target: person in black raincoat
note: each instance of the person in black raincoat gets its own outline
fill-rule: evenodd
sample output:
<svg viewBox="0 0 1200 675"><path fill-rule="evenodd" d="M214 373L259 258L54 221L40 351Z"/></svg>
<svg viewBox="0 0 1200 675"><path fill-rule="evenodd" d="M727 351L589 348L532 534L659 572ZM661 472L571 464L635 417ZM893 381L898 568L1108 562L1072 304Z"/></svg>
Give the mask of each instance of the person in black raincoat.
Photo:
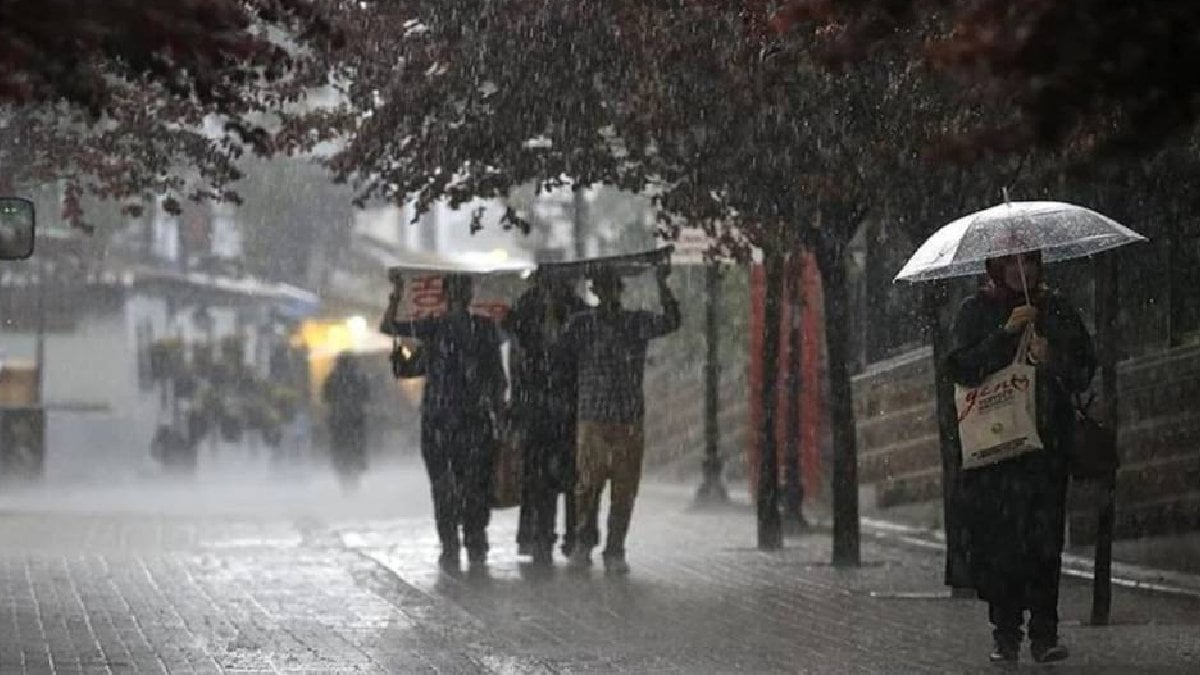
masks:
<svg viewBox="0 0 1200 675"><path fill-rule="evenodd" d="M948 374L957 384L972 387L1013 362L1022 333L1031 322L1036 330L1028 351L1038 373L1036 391L1037 427L1045 448L989 466L963 471L961 475L969 568L980 598L988 603L995 642L992 661L1017 661L1025 612L1029 612L1028 630L1033 658L1040 663L1065 659L1069 652L1059 644L1057 611L1068 477L1067 451L1075 425L1072 395L1087 390L1096 368L1093 343L1077 311L1064 298L1042 285L1040 253L1035 252L988 260L986 285L961 305L953 328L955 347L947 358ZM1029 288L1029 304L1024 289Z"/></svg>
<svg viewBox="0 0 1200 675"><path fill-rule="evenodd" d="M370 397L369 383L350 354L342 352L337 358L334 367L324 383L321 396L328 407L332 462L345 490L356 489L360 477L367 467L365 443L365 405Z"/></svg>
<svg viewBox="0 0 1200 675"><path fill-rule="evenodd" d="M446 275L444 282L447 311L441 316L399 321L397 314L403 287L402 276L392 274L394 287L379 330L388 335L421 339L428 359L426 380L423 389L421 432L421 453L430 479L435 519L442 550L439 564L451 571L460 564L460 549L465 544L471 565L485 565L488 548L486 529L491 515L489 503L496 420L502 409L506 380L501 361L499 331L495 321L468 312L473 296L473 281L465 275Z"/></svg>
<svg viewBox="0 0 1200 675"><path fill-rule="evenodd" d="M532 281L532 285L516 302L501 325L515 340L512 362L513 384L512 420L523 437L522 491L517 539L520 555L532 555L535 563L544 565L551 563L558 498L559 493L566 493L563 554L570 556L575 538L575 512L573 496L577 393L577 375L574 368L556 362L556 344L570 317L589 308L575 293L569 279L553 277L538 271Z"/></svg>

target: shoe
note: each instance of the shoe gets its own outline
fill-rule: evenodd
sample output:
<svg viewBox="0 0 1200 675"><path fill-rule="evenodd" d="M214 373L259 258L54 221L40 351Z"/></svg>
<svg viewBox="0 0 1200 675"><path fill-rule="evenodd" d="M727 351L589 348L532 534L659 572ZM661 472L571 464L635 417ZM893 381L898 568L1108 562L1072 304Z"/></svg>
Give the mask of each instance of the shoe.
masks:
<svg viewBox="0 0 1200 675"><path fill-rule="evenodd" d="M569 567L576 570L584 570L590 568L592 564L590 549L582 548L577 548L572 553L569 560Z"/></svg>
<svg viewBox="0 0 1200 675"><path fill-rule="evenodd" d="M471 566L482 566L486 565L487 559L487 549L468 549L468 559Z"/></svg>
<svg viewBox="0 0 1200 675"><path fill-rule="evenodd" d="M1059 644L1041 645L1031 644L1031 655L1036 663L1049 663L1062 661L1067 659L1070 654L1069 650L1064 646Z"/></svg>
<svg viewBox="0 0 1200 675"><path fill-rule="evenodd" d="M997 644L989 656L989 661L993 663L1016 663L1019 658L1019 649L1015 646Z"/></svg>
<svg viewBox="0 0 1200 675"><path fill-rule="evenodd" d="M454 549L444 548L438 560L439 567L445 571L450 572L455 572L459 571L461 562L460 559L460 553L458 549Z"/></svg>
<svg viewBox="0 0 1200 675"><path fill-rule="evenodd" d="M528 542L520 542L518 545L518 552L517 550L519 556L531 556L535 554L535 550L533 545Z"/></svg>
<svg viewBox="0 0 1200 675"><path fill-rule="evenodd" d="M553 563L553 548L549 546L535 548L531 552L533 564L540 567L550 567Z"/></svg>
<svg viewBox="0 0 1200 675"><path fill-rule="evenodd" d="M605 572L610 575L619 576L629 575L630 567L623 556L604 557Z"/></svg>

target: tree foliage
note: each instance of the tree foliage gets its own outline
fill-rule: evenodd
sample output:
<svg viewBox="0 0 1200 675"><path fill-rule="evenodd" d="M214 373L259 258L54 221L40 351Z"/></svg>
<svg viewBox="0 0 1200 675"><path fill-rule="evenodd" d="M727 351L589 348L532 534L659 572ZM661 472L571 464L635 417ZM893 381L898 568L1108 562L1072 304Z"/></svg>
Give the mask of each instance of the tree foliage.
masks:
<svg viewBox="0 0 1200 675"><path fill-rule="evenodd" d="M315 128L344 135L347 144L330 163L339 176L358 184L360 202L377 199L403 201L413 196L422 208L443 197L456 206L476 198L503 197L511 186L535 182L548 188L570 183L585 185L600 182L638 188L641 182L629 170L642 148L625 146L612 134L622 113L633 65L623 45L621 3L533 3L522 0L498 0L486 3L414 0L409 2L372 2L341 13L342 30L356 36L332 56L348 105L337 115L324 114L294 124L293 144L302 149ZM523 224L511 212L505 224Z"/></svg>
<svg viewBox="0 0 1200 675"><path fill-rule="evenodd" d="M0 135L0 187L61 180L69 182L68 196L86 191L105 198L120 199L170 191L195 197L233 198L221 188L239 176L234 161L249 148L263 155L272 151L272 113L287 114L286 106L301 100L308 89L326 79L325 62L317 57L338 44L338 35L322 13L332 8L328 3L299 0L0 0Z"/></svg>
<svg viewBox="0 0 1200 675"><path fill-rule="evenodd" d="M1015 124L986 130L975 139L977 144L1008 149L1033 145L1055 148L1083 145L1102 154L1142 154L1154 151L1173 138L1188 134L1195 124L1200 81L1200 4L1189 0L1146 0L1138 2L1101 2L1087 0L789 0L769 17L773 29L785 32L801 26L816 26L837 36L824 56L831 61L862 58L878 42L900 28L936 15L944 20L948 30L921 46L915 55L961 76L963 82L978 87L993 104L1011 104L1021 117Z"/></svg>

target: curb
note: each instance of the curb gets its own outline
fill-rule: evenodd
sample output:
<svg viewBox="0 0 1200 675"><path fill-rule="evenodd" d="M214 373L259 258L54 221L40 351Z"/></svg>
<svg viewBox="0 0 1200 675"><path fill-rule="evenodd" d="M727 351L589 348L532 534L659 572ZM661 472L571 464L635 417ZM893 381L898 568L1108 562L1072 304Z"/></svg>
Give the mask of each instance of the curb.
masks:
<svg viewBox="0 0 1200 675"><path fill-rule="evenodd" d="M1153 568L1114 560L1112 564L1112 584L1118 587L1200 601L1200 575ZM946 548L943 532L878 518L863 516L860 520L863 533L882 543L943 552ZM1094 565L1092 560L1085 557L1063 553L1062 575L1084 580L1094 580ZM692 497L696 487L656 481L652 479L643 486L651 491L678 497ZM753 505L746 490L729 489L730 496L729 507L752 514ZM832 526L827 517L810 517L810 522L821 530L827 530Z"/></svg>
<svg viewBox="0 0 1200 675"><path fill-rule="evenodd" d="M1200 575L1158 569L1127 563L1122 563L1114 560L1112 564L1112 585L1147 592L1200 600ZM882 519L863 517L861 521L864 532L881 541L945 552L944 533L939 530L924 529ZM1062 557L1062 574L1070 577L1087 580L1094 580L1094 565L1092 559L1064 553Z"/></svg>

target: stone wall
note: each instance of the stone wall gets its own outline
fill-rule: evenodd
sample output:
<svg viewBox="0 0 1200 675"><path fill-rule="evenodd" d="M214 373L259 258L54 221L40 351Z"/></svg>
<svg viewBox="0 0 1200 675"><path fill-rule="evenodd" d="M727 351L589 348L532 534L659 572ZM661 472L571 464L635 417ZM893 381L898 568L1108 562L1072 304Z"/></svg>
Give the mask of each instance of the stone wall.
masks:
<svg viewBox="0 0 1200 675"><path fill-rule="evenodd" d="M1124 362L1119 366L1120 446L1122 465L1117 481L1116 538L1134 538L1200 530L1200 346L1175 348ZM878 509L940 500L941 470L933 405L932 364L929 349L923 349L885 363L875 364L855 379L857 424L859 433L860 482L874 485ZM1085 505L1076 505L1071 514L1072 539L1085 544L1094 538L1095 516Z"/></svg>
<svg viewBox="0 0 1200 675"><path fill-rule="evenodd" d="M882 508L940 498L941 467L933 402L934 397L931 352L927 349L921 349L889 361L875 364L854 379L856 397L855 408L859 447L859 478L861 483L875 485L876 507Z"/></svg>
<svg viewBox="0 0 1200 675"><path fill-rule="evenodd" d="M704 412L706 342L705 337L705 289L704 269L698 266L678 266L673 272L671 284L681 304L684 324L677 333L652 342L645 375L646 417L646 469L663 477L681 480L694 480L699 474L705 449ZM729 480L737 480L744 475L744 453L749 401L747 374L749 350L746 328L749 319L747 274L744 269L730 268L723 277L720 296L719 349L721 368L718 424L720 432L719 446ZM657 297L653 289L630 288L627 305L657 310Z"/></svg>
<svg viewBox="0 0 1200 675"><path fill-rule="evenodd" d="M1117 482L1116 538L1128 538L1200 530L1200 346L1178 348L1124 363L1119 374L1120 391L1119 400L1121 468ZM1085 513L1075 513L1072 519L1072 535L1087 542L1094 536L1094 520Z"/></svg>

